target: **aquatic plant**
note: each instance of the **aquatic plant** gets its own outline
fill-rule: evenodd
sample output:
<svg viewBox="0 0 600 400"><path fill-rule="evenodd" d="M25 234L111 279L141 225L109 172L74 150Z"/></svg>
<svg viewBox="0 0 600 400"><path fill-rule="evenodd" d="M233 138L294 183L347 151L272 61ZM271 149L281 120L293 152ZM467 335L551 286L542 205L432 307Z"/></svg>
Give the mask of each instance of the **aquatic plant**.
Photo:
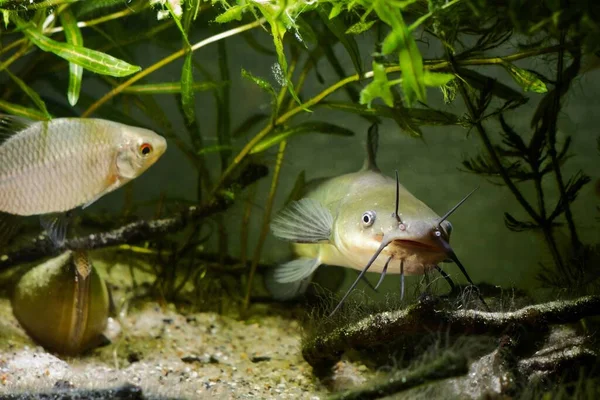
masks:
<svg viewBox="0 0 600 400"><path fill-rule="evenodd" d="M484 146L484 154L464 162L466 170L501 180L517 199L530 221L506 213L505 220L510 230L541 230L554 258L555 268L566 286L581 281L583 266L565 259L558 249L553 232L563 215L570 235L573 255L581 255L585 245L580 242L570 206L589 179L583 173L567 178L560 169L567 159L570 141L557 144L556 125L563 97L579 74L582 57L597 51L598 17L591 4L583 0L538 3L483 0L408 0L234 1L167 0L157 1L100 1L44 0L28 2L1 0L2 37L9 40L0 50L3 90L0 109L15 115L42 120L62 116L98 116L142 126L149 120L190 160L197 178L196 197L189 208L155 220L140 220L106 233L72 239L64 244L70 248L94 248L146 241L155 249L157 237L186 229L189 234L187 242L174 241L168 259L156 252L163 265L158 275L176 274L164 265L201 265L202 253L196 245L207 223L216 224L220 265L227 256L228 231L219 212L235 201L247 201L243 225L247 225L255 189L243 194L242 189L266 174L251 172L258 163L265 163L265 151L277 148L270 186L257 246L252 254L247 248L248 229L242 229L242 251L236 265L248 268L244 306L250 303L252 283L262 252L289 138L312 132L352 136L352 130L323 121L303 121L299 116L320 109L357 114L372 122L390 117L403 133L422 138L421 125L461 125L475 131ZM234 72L263 90L270 99L270 112L257 111L237 127L230 126L232 79ZM485 75L486 66L501 66L524 92L545 93L532 119L530 140L505 122L504 116L527 101L523 94ZM229 64L227 38L239 35L256 55L274 60L268 75ZM209 91L216 105L216 144L210 144L196 111L202 91ZM427 87L439 88L449 103L461 98L469 113L463 117L427 106ZM46 240L0 259L1 268L38 258L55 251ZM142 68L132 48L148 41L173 53ZM187 137L175 133L173 118L162 110L154 96L175 95ZM556 77L516 66L516 61L549 55L556 59ZM209 44L218 47L218 73L211 73L193 57ZM559 195L559 202L549 209L540 181L553 175ZM365 54L354 37L370 32L377 39L371 61L364 66ZM418 46L419 41L437 42L445 52L441 58L425 58ZM158 82L153 75L179 62L178 80ZM318 93L307 92L304 85L312 72L326 87ZM526 198L517 184L530 181L536 188L537 205ZM321 61L328 63L339 79L326 82L317 67ZM210 23L218 32L192 44L192 38ZM506 55L500 49L514 37L525 43ZM350 72L333 49L340 45L353 66ZM500 137L493 134L489 122L498 117L502 128ZM255 31L267 30L272 46L266 47ZM171 276L166 293L176 293L180 284ZM345 92L347 101L329 99L336 92ZM183 269L183 277L198 276ZM164 202L172 204L178 200L165 197ZM218 159L215 167L209 160Z"/></svg>

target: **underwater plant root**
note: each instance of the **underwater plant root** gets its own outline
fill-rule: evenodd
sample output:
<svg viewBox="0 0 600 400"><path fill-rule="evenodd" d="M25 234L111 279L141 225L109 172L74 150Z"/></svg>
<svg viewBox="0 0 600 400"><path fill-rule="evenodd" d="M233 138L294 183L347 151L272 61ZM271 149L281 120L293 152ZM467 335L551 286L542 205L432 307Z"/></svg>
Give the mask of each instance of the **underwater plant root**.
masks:
<svg viewBox="0 0 600 400"><path fill-rule="evenodd" d="M466 357L450 352L446 352L440 357L411 371L405 372L398 372L391 377L378 384L371 385L365 388L345 392L335 396L331 399L347 400L354 399L376 399L403 391L430 382L466 374L468 371L468 362Z"/></svg>
<svg viewBox="0 0 600 400"><path fill-rule="evenodd" d="M507 312L491 312L475 310L455 310L444 307L439 300L428 297L415 304L404 309L377 313L350 324L335 329L328 333L316 336L310 340L306 341L303 347L303 355L306 361L316 369L322 370L329 367L339 360L344 352L351 349L359 350L387 344L402 338L408 339L412 336L420 336L436 332L469 335L500 335L514 328L534 332L548 332L550 325L574 323L585 317L600 315L600 296L586 296L574 300L556 301L527 306L515 311Z"/></svg>
<svg viewBox="0 0 600 400"><path fill-rule="evenodd" d="M124 244L128 244L150 239L162 235L179 231L186 227L190 222L200 220L223 211L233 204L233 200L226 195L216 195L210 202L204 205L197 205L191 206L168 217L150 220L140 220L106 232L90 234L86 236L77 237L69 239L59 246L55 245L49 237L45 236L35 239L29 244L8 253L0 256L0 271L23 263L32 262L56 254L62 253L66 250L89 250L109 247ZM267 168L261 165L251 164L246 166L235 181L236 190L240 190L268 174Z"/></svg>

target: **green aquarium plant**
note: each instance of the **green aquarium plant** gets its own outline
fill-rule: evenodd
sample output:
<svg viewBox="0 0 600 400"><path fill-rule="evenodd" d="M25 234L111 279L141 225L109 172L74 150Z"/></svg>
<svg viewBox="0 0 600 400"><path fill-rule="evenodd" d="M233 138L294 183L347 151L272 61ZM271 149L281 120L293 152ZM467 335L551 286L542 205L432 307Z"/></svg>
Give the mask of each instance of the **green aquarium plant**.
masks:
<svg viewBox="0 0 600 400"><path fill-rule="evenodd" d="M164 0L160 1L4 1L0 2L3 22L0 72L3 84L1 111L36 121L68 116L107 118L144 126L138 115L143 115L184 153L197 175L196 201L185 211L178 210L165 226L155 221L142 221L102 242L78 238L80 246L103 247L143 240L155 247L157 235L186 229L189 239L182 247L180 237L173 241L168 262L158 251L159 275L167 270L164 263L182 265L181 259L194 259L207 230L218 237L217 258L221 268L228 255L228 230L219 211L255 192L255 188L242 195L241 190L265 174L267 165L273 172L257 246L252 253L247 248L248 230L242 229L242 250L236 264L247 270L244 308L249 305L254 278L264 246L288 141L297 135L311 133L351 135L355 132L323 120L300 118L322 109L357 114L374 123L387 118L397 123L400 132L421 139L421 126L460 125L477 134L483 146L483 153L462 163L467 170L499 181L514 195L527 217L505 214L506 226L515 231L541 231L555 263L540 272L545 284L561 282L574 289L589 281L585 260L592 250L580 240L570 206L589 179L584 171L567 177L562 168L569 155L570 138L559 144L556 125L565 94L580 74L583 61L593 58L598 46L593 38L598 29L594 5L585 1L541 2L537 3L472 0L237 1ZM261 88L270 99L270 110L257 111L236 127L231 126L232 73ZM238 36L258 56L272 59L271 71L256 71L229 63L227 39ZM518 132L504 118L527 101L526 95L542 96L531 120L532 133ZM214 118L217 142L210 145L197 111L198 97L203 91L210 91L217 109ZM463 102L468 114L464 116L428 107L428 88L438 88L448 103ZM156 96L175 96L188 136L175 132L173 118L161 109ZM145 65L128 50L146 41L172 52ZM554 76L518 66L520 60L551 57L555 66ZM159 280L166 295L176 294L187 278L198 276L194 270ZM22 252L2 262L4 267L45 255L51 247L37 245L36 250ZM217 72L207 70L194 56L213 45L218 53ZM505 85L485 73L491 67L501 67L521 90ZM559 248L553 231L564 224L570 237L570 248L566 253ZM555 205L548 204L543 178L553 179L559 200ZM322 91L309 92L304 85L312 72L326 86ZM440 47L438 58L426 58L419 44L422 40ZM158 71L174 67L180 71L176 80L157 81ZM338 77L326 82L317 67L324 61ZM356 39L369 34L376 38L374 48L365 50ZM536 199L528 199L520 187L527 182L535 187ZM166 197L157 205L161 212L176 200ZM350 64L345 66L333 47L342 48ZM276 151L275 163L264 163L266 151ZM105 91L102 95L86 90L91 84ZM523 43L501 52L512 39ZM268 45L257 36L264 31L270 36ZM500 135L491 127L494 120L500 121ZM208 36L203 32L208 23L213 31ZM204 35L201 40L191 40L198 33ZM50 95L46 87L62 96Z"/></svg>
<svg viewBox="0 0 600 400"><path fill-rule="evenodd" d="M462 168L505 187L521 211L503 214L507 228L522 235L541 235L553 262L540 268L541 283L580 298L534 304L524 295L509 303L490 285L478 284L492 311L474 309L470 290L462 290L462 297L434 297L425 291L414 304L349 307L334 319L317 312L303 342L303 356L320 376L327 376L343 354L389 362L390 348L407 350L401 364L409 370L396 368L387 378L361 388L339 394L340 398L373 398L436 385L446 395L455 387L484 387L469 380L468 368L478 377L489 370L492 382L504 382L494 395L527 396L528 390L550 396L557 391L596 393L598 353L593 333L598 315L598 245L584 241L574 210L578 196L590 181L591 171L568 172L572 138L558 135L558 121L567 97L583 74L595 68L599 54L600 13L596 1L585 0L212 0L0 0L0 112L35 121L52 121L65 117L100 118L159 131L189 161L189 168L175 174L195 177L191 198L181 199L166 193L141 203L128 184L126 188L122 211L109 215L85 211L74 218L77 232L58 242L39 234L39 224L14 231L0 255L0 271L41 260L53 255L108 248L127 259L130 266L153 276L145 295L203 310L249 312L258 301L273 301L261 295L258 278L273 267L262 262L287 154L299 135L350 136L361 133L331 122L326 113L357 114L373 127L387 119L398 127L385 133L424 140L424 126L461 127L481 144L481 153L465 158ZM233 117L242 85L250 85L268 99L237 125ZM435 335L447 337L447 347L425 359L417 357ZM231 62L232 54L243 51L268 63L266 69ZM234 237L223 212L235 206L241 211L239 237ZM468 335L484 342L478 354L456 347L457 339ZM526 130L511 122L512 115L526 115L526 102L537 102ZM265 199L257 208L261 179L268 177ZM106 292L102 283L100 302L103 306L99 326L105 319ZM431 97L442 97L448 107L435 109ZM163 100L176 104L175 113L163 110ZM256 235L252 235L250 221L260 218ZM565 231L569 239L566 246L556 238ZM239 252L229 251L233 241L241 243ZM78 341L77 351L88 346L88 339ZM201 61L204 54L212 54L210 63ZM302 174L296 189L305 184ZM161 52L143 51L149 46Z"/></svg>

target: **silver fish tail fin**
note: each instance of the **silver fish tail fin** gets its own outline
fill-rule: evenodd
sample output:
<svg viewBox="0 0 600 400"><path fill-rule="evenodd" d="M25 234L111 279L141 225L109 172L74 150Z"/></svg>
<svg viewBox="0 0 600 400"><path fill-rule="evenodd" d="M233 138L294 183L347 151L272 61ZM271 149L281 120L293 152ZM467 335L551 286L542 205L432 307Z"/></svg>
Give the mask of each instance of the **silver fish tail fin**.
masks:
<svg viewBox="0 0 600 400"><path fill-rule="evenodd" d="M268 271L265 277L265 285L269 291L276 300L287 300L292 299L304 293L311 281L314 273L321 263L319 259L299 258L280 265Z"/></svg>
<svg viewBox="0 0 600 400"><path fill-rule="evenodd" d="M366 146L366 158L362 168L363 171L370 170L379 172L380 171L376 163L376 158L378 147L378 141L379 137L378 132L378 125L379 124L375 123L369 128L368 132Z"/></svg>

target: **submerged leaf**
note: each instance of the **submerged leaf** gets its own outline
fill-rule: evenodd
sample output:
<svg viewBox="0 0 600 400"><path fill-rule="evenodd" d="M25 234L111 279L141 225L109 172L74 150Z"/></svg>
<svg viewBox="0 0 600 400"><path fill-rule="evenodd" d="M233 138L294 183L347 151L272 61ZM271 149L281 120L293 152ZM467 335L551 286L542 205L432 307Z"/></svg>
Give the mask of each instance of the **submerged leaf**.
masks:
<svg viewBox="0 0 600 400"><path fill-rule="evenodd" d="M388 107L393 107L393 97L390 88L390 84L387 78L387 74L383 65L373 61L373 69L374 77L373 82L369 83L360 93L360 104L366 104L370 108L373 100L380 96Z"/></svg>
<svg viewBox="0 0 600 400"><path fill-rule="evenodd" d="M537 229L541 228L536 223L532 222L528 222L520 221L515 218L509 213L505 212L504 217L505 226L510 230L516 232L521 232L529 230Z"/></svg>
<svg viewBox="0 0 600 400"><path fill-rule="evenodd" d="M322 102L321 105L331 109L354 113L359 115L368 116L379 116L394 119L399 125L401 129L406 131L413 136L420 137L421 133L415 125L444 126L461 124L461 120L457 115L447 112L433 109L413 108L398 108L400 107L390 108L385 106L375 105L371 108L365 106L352 103Z"/></svg>
<svg viewBox="0 0 600 400"><path fill-rule="evenodd" d="M0 99L0 109L8 113L16 116L28 118L34 120L48 120L49 118L44 114L37 110L31 108L25 107L9 102Z"/></svg>
<svg viewBox="0 0 600 400"><path fill-rule="evenodd" d="M92 1L81 1L77 3L76 11L76 15L79 17L95 12L105 9L124 5L124 0L94 0Z"/></svg>
<svg viewBox="0 0 600 400"><path fill-rule="evenodd" d="M502 64L505 69L509 72L511 76L517 84L522 87L524 91L532 91L536 93L546 93L548 90L545 83L541 80L539 76L532 72L522 68L517 67L513 64L508 62L503 62Z"/></svg>
<svg viewBox="0 0 600 400"><path fill-rule="evenodd" d="M424 82L426 86L439 87L443 86L447 84L455 78L455 75L450 73L438 73L425 70L424 73Z"/></svg>
<svg viewBox="0 0 600 400"><path fill-rule="evenodd" d="M350 130L331 123L323 122L308 122L306 123L302 123L293 127L282 130L270 135L259 142L252 149L251 154L262 152L286 139L294 135L315 132L337 135L348 136L354 135L354 132Z"/></svg>
<svg viewBox="0 0 600 400"><path fill-rule="evenodd" d="M235 20L239 21L242 17L242 14L247 5L236 5L229 8L224 12L216 17L215 22L222 23L226 23Z"/></svg>
<svg viewBox="0 0 600 400"><path fill-rule="evenodd" d="M193 76L192 57L193 53L189 51L185 58L182 70L181 81L181 101L187 124L190 124L195 120L195 101L193 85Z"/></svg>
<svg viewBox="0 0 600 400"><path fill-rule="evenodd" d="M30 87L22 80L18 77L13 74L7 69L4 70L9 76L20 88L33 102L39 109L44 116L44 119L52 119L48 111L44 102L36 91L35 91Z"/></svg>
<svg viewBox="0 0 600 400"><path fill-rule="evenodd" d="M147 94L151 95L156 94L174 94L182 92L181 82L165 82L161 83L132 85L122 90L122 93ZM192 91L204 91L217 89L227 84L227 82L192 82L191 87Z"/></svg>
<svg viewBox="0 0 600 400"><path fill-rule="evenodd" d="M362 74L363 69L362 62L358 45L352 36L348 36L346 33L349 29L341 18L337 18L331 17L331 11L329 14L325 11L325 7L320 7L318 11L321 18L327 27L338 39L347 51L358 74Z"/></svg>
<svg viewBox="0 0 600 400"><path fill-rule="evenodd" d="M479 73L473 70L465 68L458 68L458 74L470 85L474 88L481 91L487 89L491 90L491 94L506 100L517 100L522 101L524 98L523 94L501 83L495 79Z"/></svg>
<svg viewBox="0 0 600 400"><path fill-rule="evenodd" d="M392 27L392 29L382 43L382 54L390 54L398 50L399 54L399 64L401 69L403 82L402 85L404 94L409 106L413 104L415 100L426 102L426 94L424 78L423 60L414 38L405 23L399 9L391 6L384 2L379 1L374 3L374 9L381 20Z"/></svg>
<svg viewBox="0 0 600 400"><path fill-rule="evenodd" d="M549 218L550 221L552 221L566 211L568 204L574 202L579 192L587 183L591 182L591 178L580 170L573 176L568 181L565 186L565 197L561 196L555 208Z"/></svg>
<svg viewBox="0 0 600 400"><path fill-rule="evenodd" d="M132 65L124 61L102 52L79 46L66 43L58 42L46 36L34 28L30 27L23 21L19 18L13 16L13 20L31 42L44 51L51 52L62 58L81 66L86 69L99 74L121 77L130 75L140 70L141 67Z"/></svg>
<svg viewBox="0 0 600 400"><path fill-rule="evenodd" d="M275 91L270 83L264 79L256 76L249 72L243 68L241 72L242 76L243 77L251 81L275 98L277 96Z"/></svg>
<svg viewBox="0 0 600 400"><path fill-rule="evenodd" d="M198 155L202 155L211 153L220 152L230 152L233 148L229 145L221 145L217 144L212 146L201 148L197 153Z"/></svg>
<svg viewBox="0 0 600 400"><path fill-rule="evenodd" d="M78 46L83 46L83 38L80 30L77 25L77 21L70 8L65 8L59 15L60 20L63 27L67 43ZM81 65L71 62L69 64L69 75L68 98L69 103L71 106L75 106L78 100L81 89L83 69Z"/></svg>
<svg viewBox="0 0 600 400"><path fill-rule="evenodd" d="M360 21L348 28L345 33L348 34L359 34L369 30L374 24L375 24L376 20L372 20L366 22Z"/></svg>

